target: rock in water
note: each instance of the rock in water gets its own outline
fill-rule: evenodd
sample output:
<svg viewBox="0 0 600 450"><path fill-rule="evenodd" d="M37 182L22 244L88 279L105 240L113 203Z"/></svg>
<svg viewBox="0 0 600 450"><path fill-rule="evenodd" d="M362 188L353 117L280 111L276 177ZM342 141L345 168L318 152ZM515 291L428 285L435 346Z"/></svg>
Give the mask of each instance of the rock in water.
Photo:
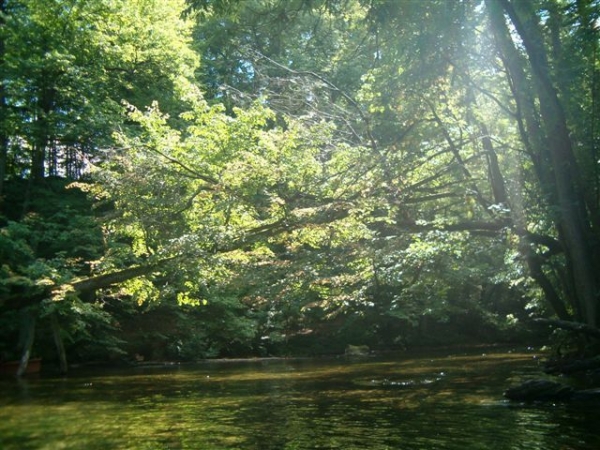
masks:
<svg viewBox="0 0 600 450"><path fill-rule="evenodd" d="M544 401L567 400L573 397L575 391L572 387L548 380L540 379L538 380L529 380L518 386L512 387L506 390L504 394L505 397L511 400L522 401Z"/></svg>
<svg viewBox="0 0 600 450"><path fill-rule="evenodd" d="M347 356L367 356L370 354L370 350L368 346L364 345L359 345L357 346L353 345L349 345L346 347L345 354Z"/></svg>

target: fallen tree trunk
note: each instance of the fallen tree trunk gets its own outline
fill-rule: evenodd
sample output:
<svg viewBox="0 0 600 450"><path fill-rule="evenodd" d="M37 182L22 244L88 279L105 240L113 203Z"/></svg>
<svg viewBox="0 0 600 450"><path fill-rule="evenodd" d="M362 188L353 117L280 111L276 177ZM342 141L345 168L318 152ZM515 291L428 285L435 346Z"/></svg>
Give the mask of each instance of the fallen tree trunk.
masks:
<svg viewBox="0 0 600 450"><path fill-rule="evenodd" d="M571 331L599 339L600 339L600 329L596 328L584 323L565 320L555 319L543 319L534 319L534 323L548 325L552 327Z"/></svg>

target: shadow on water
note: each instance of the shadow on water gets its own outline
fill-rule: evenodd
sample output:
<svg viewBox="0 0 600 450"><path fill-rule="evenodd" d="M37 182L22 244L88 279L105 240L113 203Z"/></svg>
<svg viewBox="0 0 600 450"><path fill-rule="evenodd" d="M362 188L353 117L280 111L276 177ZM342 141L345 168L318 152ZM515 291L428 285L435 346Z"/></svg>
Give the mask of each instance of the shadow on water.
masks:
<svg viewBox="0 0 600 450"><path fill-rule="evenodd" d="M502 397L503 390L538 370L534 352L477 351L465 353L416 355L404 354L358 360L339 359L301 360L268 360L237 362L212 362L192 365L74 373L67 378L38 378L19 382L9 379L0 380L0 448L7 450L38 449L267 449L462 449L590 450L600 448L598 404L508 404Z"/></svg>

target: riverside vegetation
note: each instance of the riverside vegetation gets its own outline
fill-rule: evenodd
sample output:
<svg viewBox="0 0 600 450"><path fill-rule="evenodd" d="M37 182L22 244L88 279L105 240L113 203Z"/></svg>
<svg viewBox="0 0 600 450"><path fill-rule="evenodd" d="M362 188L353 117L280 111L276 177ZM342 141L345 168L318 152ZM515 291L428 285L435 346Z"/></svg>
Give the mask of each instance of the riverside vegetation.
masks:
<svg viewBox="0 0 600 450"><path fill-rule="evenodd" d="M430 0L426 1L382 0L2 0L0 14L0 350L3 360L21 359L21 374L32 355L67 371L70 362L160 360L188 361L211 357L342 354L349 344L381 350L462 343L507 342L552 343L561 356L593 357L598 355L600 271L600 122L598 37L600 6L595 0Z"/></svg>

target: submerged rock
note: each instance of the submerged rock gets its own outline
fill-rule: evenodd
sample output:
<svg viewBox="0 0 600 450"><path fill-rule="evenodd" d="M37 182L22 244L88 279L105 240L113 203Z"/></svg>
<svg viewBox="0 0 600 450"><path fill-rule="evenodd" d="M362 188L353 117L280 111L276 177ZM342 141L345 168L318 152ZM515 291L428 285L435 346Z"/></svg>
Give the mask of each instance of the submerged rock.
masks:
<svg viewBox="0 0 600 450"><path fill-rule="evenodd" d="M587 401L600 400L600 389L588 389L582 390L575 391L571 399L579 401Z"/></svg>
<svg viewBox="0 0 600 450"><path fill-rule="evenodd" d="M368 346L364 345L360 345L356 346L354 345L348 345L345 350L345 356L355 356L353 357L362 356L367 356L370 354L370 350Z"/></svg>

